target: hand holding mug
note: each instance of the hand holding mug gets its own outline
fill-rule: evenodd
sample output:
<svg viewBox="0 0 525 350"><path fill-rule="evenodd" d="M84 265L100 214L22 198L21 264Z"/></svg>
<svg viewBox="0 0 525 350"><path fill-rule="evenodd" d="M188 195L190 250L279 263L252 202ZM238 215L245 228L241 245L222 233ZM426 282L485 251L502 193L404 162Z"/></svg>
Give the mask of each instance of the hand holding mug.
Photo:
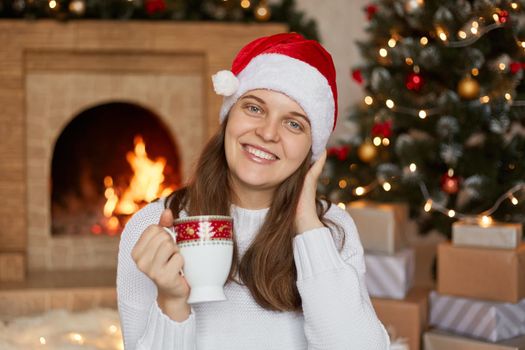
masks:
<svg viewBox="0 0 525 350"><path fill-rule="evenodd" d="M173 228L173 216L170 209L166 209L161 215L159 224L149 226L143 233L132 250L131 255L139 270L148 276L156 285L158 290L159 296L174 301L185 303L189 296L190 288L185 278L180 273L184 265L184 259L176 242L165 229L166 227Z"/></svg>

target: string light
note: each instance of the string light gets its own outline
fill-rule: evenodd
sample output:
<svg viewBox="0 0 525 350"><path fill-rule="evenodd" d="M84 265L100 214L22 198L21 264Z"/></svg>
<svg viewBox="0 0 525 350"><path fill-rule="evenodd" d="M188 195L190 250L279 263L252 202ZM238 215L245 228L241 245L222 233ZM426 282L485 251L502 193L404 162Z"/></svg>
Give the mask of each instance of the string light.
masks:
<svg viewBox="0 0 525 350"><path fill-rule="evenodd" d="M382 186L383 188L386 192L390 191L392 187L390 183L385 181Z"/></svg>
<svg viewBox="0 0 525 350"><path fill-rule="evenodd" d="M506 67L505 63L501 62L500 62L498 66L498 68L502 71L503 71L507 68Z"/></svg>
<svg viewBox="0 0 525 350"><path fill-rule="evenodd" d="M490 97L487 95L484 96L480 98L480 102L485 103L489 103L490 101Z"/></svg>
<svg viewBox="0 0 525 350"><path fill-rule="evenodd" d="M357 187L354 191L354 192L357 196L361 196L365 194L365 190L364 187L358 186L360 187Z"/></svg>
<svg viewBox="0 0 525 350"><path fill-rule="evenodd" d="M40 336L39 341L41 345L45 345L46 343L46 339L43 337L41 337Z"/></svg>
<svg viewBox="0 0 525 350"><path fill-rule="evenodd" d="M366 96L364 99L365 104L369 105L369 106L373 104L373 98L370 96Z"/></svg>
<svg viewBox="0 0 525 350"><path fill-rule="evenodd" d="M414 63L412 58L411 57L407 57L406 59L405 57L405 63L408 65L412 65Z"/></svg>
<svg viewBox="0 0 525 350"><path fill-rule="evenodd" d="M373 142L373 143L376 147L381 145L381 138L379 137L374 137Z"/></svg>
<svg viewBox="0 0 525 350"><path fill-rule="evenodd" d="M385 103L386 105L389 109L393 109L395 105L393 100L389 99L387 99Z"/></svg>
<svg viewBox="0 0 525 350"><path fill-rule="evenodd" d="M397 41L393 38L391 38L388 42L388 46L392 48L394 48L396 45Z"/></svg>
<svg viewBox="0 0 525 350"><path fill-rule="evenodd" d="M384 58L387 57L388 53L388 52L385 48L381 48L379 51L379 55Z"/></svg>
<svg viewBox="0 0 525 350"><path fill-rule="evenodd" d="M415 163L411 163L409 166L409 170L412 172L415 172L417 169L417 167Z"/></svg>
<svg viewBox="0 0 525 350"><path fill-rule="evenodd" d="M346 205L342 202L340 202L336 205L339 207L344 210L346 209Z"/></svg>
<svg viewBox="0 0 525 350"><path fill-rule="evenodd" d="M424 46L428 44L428 38L424 36L420 38L420 44Z"/></svg>
<svg viewBox="0 0 525 350"><path fill-rule="evenodd" d="M425 212L430 212L432 210L432 206L433 202L431 199L428 199L425 204L424 207Z"/></svg>
<svg viewBox="0 0 525 350"><path fill-rule="evenodd" d="M57 7L57 2L54 0L50 0L49 3L49 8L54 9Z"/></svg>
<svg viewBox="0 0 525 350"><path fill-rule="evenodd" d="M343 189L347 187L347 181L343 179L342 178L339 182L339 186L342 190Z"/></svg>
<svg viewBox="0 0 525 350"><path fill-rule="evenodd" d="M512 2L511 4L511 8L515 10L518 9L518 4L516 2Z"/></svg>
<svg viewBox="0 0 525 350"><path fill-rule="evenodd" d="M466 39L467 37L467 33L465 31L461 30L459 31L458 32L458 36L462 39Z"/></svg>
<svg viewBox="0 0 525 350"><path fill-rule="evenodd" d="M525 190L525 183L521 183L511 188L498 198L492 207L481 214L465 214L457 212L453 209L447 208L433 201L425 184L421 181L419 181L419 186L424 198L426 200L423 208L425 212L429 212L432 210L439 212L448 216L451 218L455 218L467 221L480 222L482 221L487 222L493 218L489 217L496 211L504 200L508 198L513 205L518 205L519 201L513 194L521 190ZM359 186L352 192L360 197L361 196L369 192L378 186L377 180L365 187ZM391 188L391 183L385 181L382 185L384 190L389 191ZM409 167L411 171L415 171L418 167L412 162ZM454 170L450 168L448 171L449 176L453 176ZM387 183L389 190L386 190L384 186ZM484 219L483 217L488 217Z"/></svg>
<svg viewBox="0 0 525 350"><path fill-rule="evenodd" d="M84 339L82 335L78 333L70 333L69 336L70 341L73 343L82 345L84 343Z"/></svg>
<svg viewBox="0 0 525 350"><path fill-rule="evenodd" d="M512 95L511 94L507 92L504 96L507 101L510 101L512 99Z"/></svg>
<svg viewBox="0 0 525 350"><path fill-rule="evenodd" d="M390 140L387 138L383 138L382 141L383 146L385 146L385 147L390 145Z"/></svg>
<svg viewBox="0 0 525 350"><path fill-rule="evenodd" d="M251 4L249 0L242 0L240 4L242 8L246 9L250 8Z"/></svg>
<svg viewBox="0 0 525 350"><path fill-rule="evenodd" d="M479 70L477 68L473 68L471 71L471 74L474 76L478 76L479 74Z"/></svg>
<svg viewBox="0 0 525 350"><path fill-rule="evenodd" d="M422 110L420 110L418 114L419 118L424 119L428 116L427 115L426 111Z"/></svg>
<svg viewBox="0 0 525 350"><path fill-rule="evenodd" d="M492 223L493 221L491 217L486 215L483 215L479 221L480 226L485 227L489 227Z"/></svg>

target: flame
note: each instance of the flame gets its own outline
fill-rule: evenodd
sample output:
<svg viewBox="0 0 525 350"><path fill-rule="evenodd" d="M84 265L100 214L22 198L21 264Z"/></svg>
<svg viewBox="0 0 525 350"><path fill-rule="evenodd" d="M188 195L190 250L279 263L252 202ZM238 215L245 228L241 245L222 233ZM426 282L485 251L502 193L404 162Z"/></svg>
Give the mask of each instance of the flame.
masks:
<svg viewBox="0 0 525 350"><path fill-rule="evenodd" d="M121 227L119 219L116 215L125 216L130 216L140 209L143 205L159 197L165 196L172 192L175 188L174 186L166 187L162 185L165 178L163 173L166 165L166 159L162 157L153 160L148 157L146 150L146 146L142 137L139 135L134 138L134 150L127 153L126 158L133 171L133 176L128 187L122 190L115 188L113 180L111 176L105 176L104 181L106 202L103 209L105 219L103 225L109 235L113 235L117 234ZM92 234L101 234L95 224L92 228ZM119 197L118 192L123 194Z"/></svg>

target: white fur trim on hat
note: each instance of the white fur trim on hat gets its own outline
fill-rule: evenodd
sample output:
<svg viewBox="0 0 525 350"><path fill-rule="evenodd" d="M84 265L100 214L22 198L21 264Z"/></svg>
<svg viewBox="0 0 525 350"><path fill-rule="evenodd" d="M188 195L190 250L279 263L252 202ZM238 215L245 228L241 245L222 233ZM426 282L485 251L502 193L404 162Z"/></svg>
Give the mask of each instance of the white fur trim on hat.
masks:
<svg viewBox="0 0 525 350"><path fill-rule="evenodd" d="M297 102L306 113L311 123L313 161L317 160L326 147L328 139L333 129L335 105L333 94L326 78L314 67L302 61L286 55L273 54L262 54L254 58L250 62L238 75L239 86L235 93L224 98L220 113L220 119L222 123L231 108L240 97L248 91L258 89L267 89L283 93Z"/></svg>

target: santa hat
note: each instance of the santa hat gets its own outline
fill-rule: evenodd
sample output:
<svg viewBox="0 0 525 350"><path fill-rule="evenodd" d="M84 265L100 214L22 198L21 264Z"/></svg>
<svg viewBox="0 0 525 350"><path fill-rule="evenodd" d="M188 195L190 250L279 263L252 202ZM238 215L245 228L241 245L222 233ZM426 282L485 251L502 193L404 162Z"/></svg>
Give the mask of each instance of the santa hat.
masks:
<svg viewBox="0 0 525 350"><path fill-rule="evenodd" d="M231 71L223 70L212 76L215 92L224 97L220 113L220 119L223 123L231 108L240 97L248 91L256 89L267 89L283 93L297 102L306 113L311 125L313 161L317 159L325 148L329 137L335 127L337 118L337 93L335 68L331 56L317 41L307 40L298 33L282 33L257 39L244 46L234 59Z"/></svg>

